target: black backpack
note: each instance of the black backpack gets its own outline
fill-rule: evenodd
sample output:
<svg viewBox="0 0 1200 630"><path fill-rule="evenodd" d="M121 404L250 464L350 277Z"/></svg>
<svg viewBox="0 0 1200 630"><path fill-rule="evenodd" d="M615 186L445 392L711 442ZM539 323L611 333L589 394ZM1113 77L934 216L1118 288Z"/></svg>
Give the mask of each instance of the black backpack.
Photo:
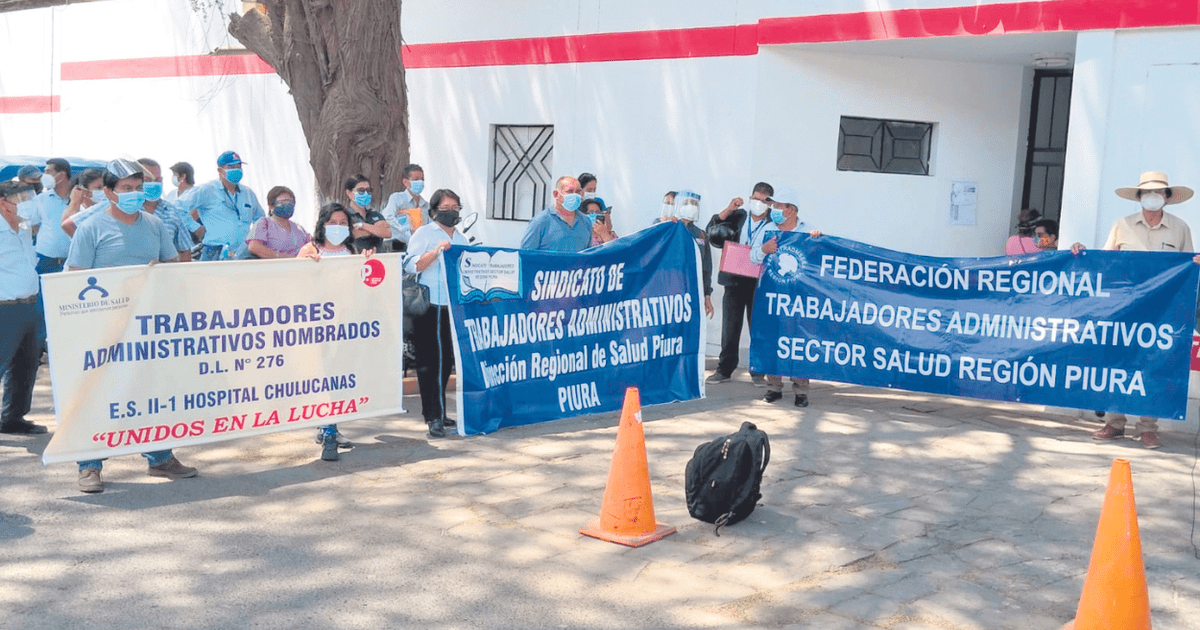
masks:
<svg viewBox="0 0 1200 630"><path fill-rule="evenodd" d="M760 488L763 474L771 456L768 435L749 422L744 422L738 432L700 445L686 466L685 483L687 506L692 517L715 525L718 537L720 527L743 520L752 513L761 497Z"/></svg>

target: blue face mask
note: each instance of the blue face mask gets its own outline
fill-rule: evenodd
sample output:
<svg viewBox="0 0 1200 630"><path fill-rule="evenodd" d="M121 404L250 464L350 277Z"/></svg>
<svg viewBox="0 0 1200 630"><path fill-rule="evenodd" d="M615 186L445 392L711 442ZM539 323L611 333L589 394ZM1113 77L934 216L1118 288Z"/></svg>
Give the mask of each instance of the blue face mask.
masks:
<svg viewBox="0 0 1200 630"><path fill-rule="evenodd" d="M588 220L590 224L594 225L600 215L596 214L585 214L586 219Z"/></svg>
<svg viewBox="0 0 1200 630"><path fill-rule="evenodd" d="M91 199L93 203L99 203L107 199L102 189L93 189L91 192Z"/></svg>
<svg viewBox="0 0 1200 630"><path fill-rule="evenodd" d="M280 218L289 219L294 213L295 204L285 204L276 206L273 211L274 215Z"/></svg>
<svg viewBox="0 0 1200 630"><path fill-rule="evenodd" d="M359 206L363 208L369 207L372 201L372 194L369 192L354 193L354 202Z"/></svg>
<svg viewBox="0 0 1200 630"><path fill-rule="evenodd" d="M230 182L236 184L240 182L243 176L243 171L239 168L235 168L231 169L227 169L225 172L226 179Z"/></svg>
<svg viewBox="0 0 1200 630"><path fill-rule="evenodd" d="M157 201L161 197L163 190L163 186L162 182L145 182L143 185L143 192L147 201Z"/></svg>
<svg viewBox="0 0 1200 630"><path fill-rule="evenodd" d="M784 222L785 218L784 214L782 210L773 207L770 211L770 217L772 221L776 224L780 224Z"/></svg>
<svg viewBox="0 0 1200 630"><path fill-rule="evenodd" d="M413 195L420 195L424 188L424 180L412 180L410 182L409 189Z"/></svg>
<svg viewBox="0 0 1200 630"><path fill-rule="evenodd" d="M582 202L582 195L575 193L568 193L563 198L562 204L565 209L569 211L577 211Z"/></svg>
<svg viewBox="0 0 1200 630"><path fill-rule="evenodd" d="M117 194L118 201L117 206L120 210L130 215L134 215L142 209L145 199L143 191L132 191Z"/></svg>

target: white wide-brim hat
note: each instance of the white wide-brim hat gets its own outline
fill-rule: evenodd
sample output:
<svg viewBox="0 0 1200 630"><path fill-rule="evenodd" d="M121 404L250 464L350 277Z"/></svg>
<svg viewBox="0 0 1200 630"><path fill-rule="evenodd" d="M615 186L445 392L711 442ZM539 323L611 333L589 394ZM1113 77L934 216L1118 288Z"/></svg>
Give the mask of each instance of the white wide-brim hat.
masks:
<svg viewBox="0 0 1200 630"><path fill-rule="evenodd" d="M1188 187L1169 184L1167 174L1163 172L1143 172L1138 186L1132 187L1124 187L1116 189L1116 194L1125 199L1137 201L1140 192L1149 190L1160 191L1170 189L1170 194L1166 199L1166 205L1178 204L1188 200L1194 195L1194 191Z"/></svg>

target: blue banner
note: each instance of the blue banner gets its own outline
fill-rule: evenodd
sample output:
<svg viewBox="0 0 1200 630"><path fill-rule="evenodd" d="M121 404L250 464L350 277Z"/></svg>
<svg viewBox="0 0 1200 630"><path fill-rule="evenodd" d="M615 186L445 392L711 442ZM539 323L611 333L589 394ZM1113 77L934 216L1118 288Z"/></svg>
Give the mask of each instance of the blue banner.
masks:
<svg viewBox="0 0 1200 630"><path fill-rule="evenodd" d="M472 434L621 408L626 387L638 386L642 404L665 403L702 397L702 305L696 242L681 224L664 223L578 254L455 246L443 253L456 343L460 434Z"/></svg>
<svg viewBox="0 0 1200 630"><path fill-rule="evenodd" d="M755 300L749 366L758 372L970 397L1126 413L1184 420L1189 378L1189 360L1200 269L1190 253L1085 251L1076 256L1068 252L1046 252L1019 257L938 258L909 255L835 237L787 233L780 236L778 252L767 257Z"/></svg>

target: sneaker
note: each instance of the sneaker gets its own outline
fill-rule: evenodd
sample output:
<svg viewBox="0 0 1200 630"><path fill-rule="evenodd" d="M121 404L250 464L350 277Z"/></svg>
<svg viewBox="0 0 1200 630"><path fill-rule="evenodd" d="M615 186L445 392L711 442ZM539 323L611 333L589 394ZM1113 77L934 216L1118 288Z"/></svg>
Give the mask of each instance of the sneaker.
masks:
<svg viewBox="0 0 1200 630"><path fill-rule="evenodd" d="M321 459L324 461L338 461L339 457L338 448L338 443L335 435L327 435L323 437Z"/></svg>
<svg viewBox="0 0 1200 630"><path fill-rule="evenodd" d="M172 456L168 461L157 466L150 466L147 473L152 476L174 479L190 478L197 475L197 468L185 466L176 458Z"/></svg>
<svg viewBox="0 0 1200 630"><path fill-rule="evenodd" d="M714 384L727 382L731 380L731 376L722 374L719 372L715 372L707 378L705 382L709 384Z"/></svg>
<svg viewBox="0 0 1200 630"><path fill-rule="evenodd" d="M771 403L775 402L781 399L783 396L782 392L772 391L768 390L764 395L762 399L764 402Z"/></svg>
<svg viewBox="0 0 1200 630"><path fill-rule="evenodd" d="M1158 449L1161 445L1158 436L1152 432L1144 432L1138 437L1143 446L1148 449Z"/></svg>
<svg viewBox="0 0 1200 630"><path fill-rule="evenodd" d="M29 422L23 419L19 419L6 422L0 425L0 433L15 434L24 434L28 435L37 434L44 434L49 431L46 427Z"/></svg>
<svg viewBox="0 0 1200 630"><path fill-rule="evenodd" d="M1106 426L1092 434L1093 439L1100 440L1111 440L1121 438L1124 434L1124 429L1117 429L1111 426L1107 425Z"/></svg>
<svg viewBox="0 0 1200 630"><path fill-rule="evenodd" d="M100 469L92 468L79 469L78 487L81 492L90 493L98 493L103 492L104 488Z"/></svg>
<svg viewBox="0 0 1200 630"><path fill-rule="evenodd" d="M334 435L338 448L348 449L353 447L353 443L338 432ZM318 444L323 444L324 440L324 434L322 429L318 428L314 442Z"/></svg>
<svg viewBox="0 0 1200 630"><path fill-rule="evenodd" d="M766 387L766 380L764 374L755 373L751 373L752 383L757 387Z"/></svg>
<svg viewBox="0 0 1200 630"><path fill-rule="evenodd" d="M794 406L801 408L807 407L809 403L807 394L796 394L794 402Z"/></svg>

